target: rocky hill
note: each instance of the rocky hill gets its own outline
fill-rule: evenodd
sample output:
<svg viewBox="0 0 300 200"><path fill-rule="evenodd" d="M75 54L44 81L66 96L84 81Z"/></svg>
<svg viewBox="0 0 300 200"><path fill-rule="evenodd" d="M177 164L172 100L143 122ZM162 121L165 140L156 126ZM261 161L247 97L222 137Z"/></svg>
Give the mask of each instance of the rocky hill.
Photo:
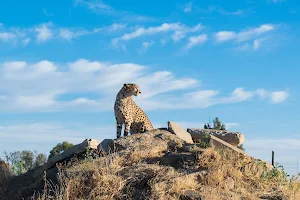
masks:
<svg viewBox="0 0 300 200"><path fill-rule="evenodd" d="M157 129L141 134L137 134L113 140L105 140L99 144L94 140L87 140L49 161L45 165L19 176L11 175L9 170L4 170L8 167L3 164L1 169L5 175L0 178L0 200L35 199L64 199L68 200L85 199L181 199L205 199L209 200L220 199L300 199L300 184L298 178L287 179L285 172L275 168L264 162L249 156L242 151L231 147L221 148L222 145L217 145L218 141L222 143L218 138L211 137L207 145L200 143L186 142L187 135L175 134L178 127L166 130Z"/></svg>

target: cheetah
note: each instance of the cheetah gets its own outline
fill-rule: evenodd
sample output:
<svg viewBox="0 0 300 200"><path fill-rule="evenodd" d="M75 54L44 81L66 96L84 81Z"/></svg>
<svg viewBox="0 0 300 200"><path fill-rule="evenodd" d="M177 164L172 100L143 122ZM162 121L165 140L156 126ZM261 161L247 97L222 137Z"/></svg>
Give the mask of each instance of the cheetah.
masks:
<svg viewBox="0 0 300 200"><path fill-rule="evenodd" d="M116 121L117 134L117 138L120 138L121 136L122 129L122 125L125 124L124 136L128 136L129 131L131 134L142 133L154 129L149 119L145 113L141 108L137 106L135 102L133 101L132 96L137 96L142 93L141 92L138 85L136 84L130 83L126 83L128 84L124 84L120 91L118 92L114 106L114 110Z"/></svg>

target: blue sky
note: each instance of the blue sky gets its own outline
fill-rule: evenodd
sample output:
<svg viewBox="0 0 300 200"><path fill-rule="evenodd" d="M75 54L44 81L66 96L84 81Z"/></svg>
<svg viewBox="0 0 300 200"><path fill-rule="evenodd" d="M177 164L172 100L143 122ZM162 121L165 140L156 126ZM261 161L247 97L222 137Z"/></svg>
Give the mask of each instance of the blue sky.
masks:
<svg viewBox="0 0 300 200"><path fill-rule="evenodd" d="M125 82L133 82L139 84L143 94L135 99L138 105L144 109L155 127L165 127L168 121L174 121L186 128L202 127L203 123L216 116L226 123L229 130L243 132L246 139L244 146L250 155L269 161L274 149L276 161L286 165L287 170L291 173L297 172L296 161L300 162L299 99L300 26L299 22L300 3L294 0L229 1L170 1L129 1L54 0L50 2L11 0L1 2L0 16L0 152L27 149L48 153L56 143L66 140L77 144L86 138L94 138L100 141L106 138L114 138L116 132L113 110L115 95Z"/></svg>

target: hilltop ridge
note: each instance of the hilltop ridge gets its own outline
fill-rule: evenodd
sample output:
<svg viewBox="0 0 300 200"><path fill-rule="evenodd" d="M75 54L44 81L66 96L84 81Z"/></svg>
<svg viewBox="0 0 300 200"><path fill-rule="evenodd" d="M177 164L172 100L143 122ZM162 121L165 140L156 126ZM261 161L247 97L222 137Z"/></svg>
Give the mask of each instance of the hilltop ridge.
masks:
<svg viewBox="0 0 300 200"><path fill-rule="evenodd" d="M166 130L155 129L142 134L136 134L114 140L104 140L97 148L90 148L82 154L77 154L71 158L61 160L47 169L43 165L38 171L42 172L44 167L46 173L37 173L37 169L28 172L20 176L12 176L9 180L1 181L0 199L37 199L41 200L48 199L148 199L276 199L300 199L300 184L298 179L288 180L284 171L269 166L265 163L239 152L235 152L228 149L221 149L216 146L209 146L204 148L198 143L190 144L181 139L176 135Z"/></svg>

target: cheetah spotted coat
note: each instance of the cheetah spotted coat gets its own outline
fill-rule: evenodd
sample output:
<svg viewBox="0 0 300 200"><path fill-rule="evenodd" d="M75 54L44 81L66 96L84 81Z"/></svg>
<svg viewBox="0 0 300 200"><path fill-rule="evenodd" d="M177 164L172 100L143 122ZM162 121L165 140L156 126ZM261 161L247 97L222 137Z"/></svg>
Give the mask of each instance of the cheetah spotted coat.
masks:
<svg viewBox="0 0 300 200"><path fill-rule="evenodd" d="M150 121L143 110L139 107L136 104L133 100L132 97L133 95L138 96L141 92L138 85L134 84L124 84L124 85L117 95L114 107L114 111L116 120L117 132L117 138L121 137L122 125L125 124L124 136L127 136L130 131L131 134L142 133L153 129L152 123Z"/></svg>

